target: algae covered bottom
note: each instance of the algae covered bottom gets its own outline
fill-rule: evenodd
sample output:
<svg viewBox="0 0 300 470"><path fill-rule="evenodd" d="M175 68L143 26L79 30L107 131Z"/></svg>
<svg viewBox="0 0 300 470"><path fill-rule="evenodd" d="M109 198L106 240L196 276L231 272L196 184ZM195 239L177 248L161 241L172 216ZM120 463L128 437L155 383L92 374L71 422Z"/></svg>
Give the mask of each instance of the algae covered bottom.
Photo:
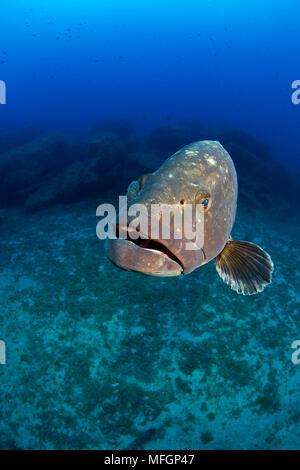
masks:
<svg viewBox="0 0 300 470"><path fill-rule="evenodd" d="M7 348L7 365L0 365L0 444L2 449L234 449L299 448L300 437L299 392L300 378L299 365L293 365L291 343L298 338L300 319L297 286L299 279L298 241L296 235L298 223L290 218L288 225L278 218L252 212L243 207L239 208L234 237L248 237L259 245L266 239L276 268L271 286L259 296L249 298L235 295L216 275L213 263L183 278L153 278L118 270L105 258L103 244L95 235L96 220L94 202L57 207L26 216L18 209L1 210L0 239L1 263L0 286L0 331Z"/></svg>

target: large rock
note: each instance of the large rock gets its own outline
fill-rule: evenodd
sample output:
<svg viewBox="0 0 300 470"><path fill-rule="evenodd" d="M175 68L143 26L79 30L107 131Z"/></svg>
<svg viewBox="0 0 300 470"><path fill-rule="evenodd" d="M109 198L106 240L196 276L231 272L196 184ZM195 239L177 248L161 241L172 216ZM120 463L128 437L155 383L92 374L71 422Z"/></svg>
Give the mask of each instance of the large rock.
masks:
<svg viewBox="0 0 300 470"><path fill-rule="evenodd" d="M278 208L283 205L287 206L291 205L295 207L299 205L299 176L297 172L294 174L278 160L272 156L268 147L252 137L238 131L236 134L233 132L220 135L219 140L229 153L234 161L238 177L239 187L239 202L245 203L250 207L255 207L261 210L269 210L273 208ZM289 207L285 207L286 214Z"/></svg>
<svg viewBox="0 0 300 470"><path fill-rule="evenodd" d="M161 126L154 129L151 133L145 145L153 152L159 153L163 153L166 158L178 150L182 147L194 141L204 139L203 135L201 131L195 127L191 128L187 128L178 126L177 127L165 126Z"/></svg>
<svg viewBox="0 0 300 470"><path fill-rule="evenodd" d="M14 131L8 130L0 132L0 154L4 153L11 149L29 142L36 138L42 134L41 128L37 127L32 127L21 130Z"/></svg>
<svg viewBox="0 0 300 470"><path fill-rule="evenodd" d="M164 161L165 159L162 155L148 152L138 151L137 152L133 152L128 155L128 161L131 161L133 165L136 165L142 168L143 172L143 174L155 171L159 168Z"/></svg>
<svg viewBox="0 0 300 470"><path fill-rule="evenodd" d="M271 155L269 146L252 136L248 134L244 131L239 129L229 129L231 130L220 131L217 133L218 137L218 140L222 141L224 146L234 144L239 147L245 149L260 160L260 161L264 161L270 159Z"/></svg>
<svg viewBox="0 0 300 470"><path fill-rule="evenodd" d="M114 197L119 194L125 194L127 189L128 181L138 178L143 171L142 167L138 162L127 159L126 146L123 141L116 136L110 133L106 133L92 137L81 150L83 153L82 157L67 166L62 173L51 179L31 193L27 199L25 205L26 210L32 211L53 205L57 203L74 202L93 196L96 200L109 196Z"/></svg>
<svg viewBox="0 0 300 470"><path fill-rule="evenodd" d="M23 145L12 149L0 156L0 207L12 206L22 204L34 190L56 175L60 173L70 160L69 148L69 144L65 137L60 135L45 135Z"/></svg>
<svg viewBox="0 0 300 470"><path fill-rule="evenodd" d="M298 175L292 175L281 162L273 158L267 146L240 130L229 130L225 131L205 130L196 124L188 127L157 127L144 142L129 139L108 131L92 134L88 139L78 142L63 135L53 134L44 135L4 153L0 154L0 208L16 205L24 205L29 212L59 203L78 201L91 197L100 200L113 198L120 194L125 194L129 183L142 175L156 170L171 154L192 141L206 139L219 140L231 155L237 169L239 185L239 203L243 203L254 210L271 210L285 204L285 215L293 207L299 206L299 190Z"/></svg>
<svg viewBox="0 0 300 470"><path fill-rule="evenodd" d="M128 139L132 133L133 129L132 124L126 121L104 121L97 124L91 128L90 133L93 135L101 134L106 132L110 132L114 134L123 139Z"/></svg>

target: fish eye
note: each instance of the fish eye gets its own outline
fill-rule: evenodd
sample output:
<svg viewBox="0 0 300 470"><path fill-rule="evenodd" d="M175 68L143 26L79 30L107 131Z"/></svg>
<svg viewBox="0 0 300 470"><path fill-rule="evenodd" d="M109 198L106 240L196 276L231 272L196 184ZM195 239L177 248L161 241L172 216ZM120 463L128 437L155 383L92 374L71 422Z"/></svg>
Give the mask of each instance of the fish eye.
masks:
<svg viewBox="0 0 300 470"><path fill-rule="evenodd" d="M211 198L210 196L206 196L200 199L200 205L201 205L204 212L207 212L209 209L211 205Z"/></svg>
<svg viewBox="0 0 300 470"><path fill-rule="evenodd" d="M212 200L211 201L211 196L208 192L204 190L199 190L201 191L198 191L195 198L196 200L196 204L199 205L200 205L200 210L204 212L206 212L210 209Z"/></svg>

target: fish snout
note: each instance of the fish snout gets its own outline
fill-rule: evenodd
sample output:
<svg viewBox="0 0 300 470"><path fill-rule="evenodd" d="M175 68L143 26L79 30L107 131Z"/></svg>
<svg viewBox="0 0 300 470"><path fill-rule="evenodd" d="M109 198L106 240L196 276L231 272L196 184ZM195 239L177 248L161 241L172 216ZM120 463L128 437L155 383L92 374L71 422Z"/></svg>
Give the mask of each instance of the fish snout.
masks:
<svg viewBox="0 0 300 470"><path fill-rule="evenodd" d="M175 261L170 258L165 254L157 249L141 246L130 240L124 239L107 239L105 247L107 257L112 261L112 263L123 269L130 271L134 271L154 276L161 276L170 277L182 274L182 267Z"/></svg>
<svg viewBox="0 0 300 470"><path fill-rule="evenodd" d="M123 269L130 271L135 271L154 276L171 277L189 273L203 263L204 257L202 250L200 249L195 250L187 249L186 241L181 239L175 239L172 231L169 238L149 238L138 230L135 230L128 227L122 227L117 224L116 229L116 239L107 239L105 247L106 254L112 263ZM149 233L151 233L150 228L151 219L149 222Z"/></svg>

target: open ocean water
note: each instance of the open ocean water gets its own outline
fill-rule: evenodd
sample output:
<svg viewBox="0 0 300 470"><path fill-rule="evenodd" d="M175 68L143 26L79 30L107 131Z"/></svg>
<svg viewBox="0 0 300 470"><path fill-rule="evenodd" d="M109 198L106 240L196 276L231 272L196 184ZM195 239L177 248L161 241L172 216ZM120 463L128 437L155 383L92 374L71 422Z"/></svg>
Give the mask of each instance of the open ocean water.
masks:
<svg viewBox="0 0 300 470"><path fill-rule="evenodd" d="M176 0L85 1L1 0L0 13L0 427L0 449L149 449L300 449L300 365L299 254L299 119L300 115L299 26L300 5L294 0L257 2ZM106 258L103 242L96 237L96 208L103 203L118 204L118 195L125 195L129 184L141 176L156 171L165 160L182 147L197 140L218 140L231 155L237 171L239 193L237 215L231 237L256 243L269 253L275 265L271 284L255 296L238 295L217 275L214 260L185 276L156 278L119 269Z"/></svg>

